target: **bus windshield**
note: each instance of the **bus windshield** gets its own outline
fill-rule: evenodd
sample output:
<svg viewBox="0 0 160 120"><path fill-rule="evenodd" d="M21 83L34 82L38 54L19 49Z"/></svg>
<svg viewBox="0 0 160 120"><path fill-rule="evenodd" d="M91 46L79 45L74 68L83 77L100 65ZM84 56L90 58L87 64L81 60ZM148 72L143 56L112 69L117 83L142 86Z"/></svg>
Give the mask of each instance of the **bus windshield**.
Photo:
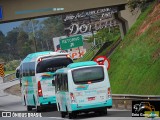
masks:
<svg viewBox="0 0 160 120"><path fill-rule="evenodd" d="M71 58L66 58L65 56L63 57L55 57L42 59L42 61L40 61L37 65L37 66L36 72L38 73L49 72L54 72L58 69L65 67L67 67L70 63L74 63L73 62Z"/></svg>
<svg viewBox="0 0 160 120"><path fill-rule="evenodd" d="M73 80L75 84L82 84L82 83L84 84L89 82L96 83L94 82L99 82L104 80L104 74L103 67L99 66L95 66L97 67L88 67L76 69L72 71Z"/></svg>

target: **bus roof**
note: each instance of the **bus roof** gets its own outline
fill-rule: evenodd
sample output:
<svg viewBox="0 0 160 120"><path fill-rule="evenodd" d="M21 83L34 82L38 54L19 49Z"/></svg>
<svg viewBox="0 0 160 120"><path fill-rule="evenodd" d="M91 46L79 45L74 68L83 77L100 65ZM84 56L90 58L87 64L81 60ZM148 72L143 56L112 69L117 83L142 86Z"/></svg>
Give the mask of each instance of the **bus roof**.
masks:
<svg viewBox="0 0 160 120"><path fill-rule="evenodd" d="M86 66L90 66L97 65L97 63L93 61L84 61L86 62L81 62L73 63L68 65L67 68L71 68L69 69L74 68Z"/></svg>
<svg viewBox="0 0 160 120"><path fill-rule="evenodd" d="M82 62L72 63L67 66L67 68L63 68L56 71L57 72L62 73L69 70L73 68L76 68L85 66L89 66L98 65L96 62L92 61L84 61L86 62Z"/></svg>
<svg viewBox="0 0 160 120"><path fill-rule="evenodd" d="M38 57L42 56L51 55L65 54L67 53L61 53L50 51L42 51L44 52L40 52L32 53L27 55L26 58L23 59L22 63L27 62L35 61Z"/></svg>
<svg viewBox="0 0 160 120"><path fill-rule="evenodd" d="M22 62L29 62L36 58L40 56L50 54L55 52L51 51L44 51L42 52L38 52L29 54L24 58Z"/></svg>

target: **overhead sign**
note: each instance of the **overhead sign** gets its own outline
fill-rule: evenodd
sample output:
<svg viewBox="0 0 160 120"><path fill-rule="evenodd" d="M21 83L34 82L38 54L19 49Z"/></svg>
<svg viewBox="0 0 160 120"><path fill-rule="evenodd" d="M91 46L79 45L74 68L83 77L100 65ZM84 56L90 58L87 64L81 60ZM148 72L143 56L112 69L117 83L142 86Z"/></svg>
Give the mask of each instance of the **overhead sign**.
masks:
<svg viewBox="0 0 160 120"><path fill-rule="evenodd" d="M100 19L106 18L104 19L109 18L111 18L114 13L118 12L117 7L108 7L106 8L96 9L85 11L67 14L63 15L63 21L66 22L68 20L72 20L72 21L76 20L76 21L80 19L82 19L88 17L95 16L95 15L99 16Z"/></svg>
<svg viewBox="0 0 160 120"><path fill-rule="evenodd" d="M100 65L105 65L107 67L107 71L110 67L110 62L108 58L104 56L99 56L95 58L94 61L98 63Z"/></svg>
<svg viewBox="0 0 160 120"><path fill-rule="evenodd" d="M64 30L66 34L74 34L74 35L78 34L82 34L84 33L96 31L107 27L113 27L118 25L118 21L115 19L113 14L118 12L118 8L116 7L107 7L105 8L97 9L87 10L80 12L76 12L62 15L63 22L65 27Z"/></svg>
<svg viewBox="0 0 160 120"><path fill-rule="evenodd" d="M3 18L2 9L1 5L0 8L0 20Z"/></svg>
<svg viewBox="0 0 160 120"><path fill-rule="evenodd" d="M105 13L109 10L105 7L108 6L108 8L109 8L113 6L115 7L116 6L118 7L117 11L124 10L125 8L126 3L127 5L127 0L92 0L92 4L90 1L91 0L67 0L67 2L64 2L64 0L7 0L0 0L0 6L4 7L3 8L3 20L0 20L0 23L6 22L10 22L18 20L32 19L32 18L49 16L72 13L72 12L79 11L87 10L88 11L87 13L79 12L81 14L74 14L73 17L75 18L68 18L64 17L65 20L70 20L85 18L82 16L86 16L87 17L91 15L93 16L99 14L103 12L105 16L106 15ZM94 8L102 8L99 10ZM81 3L85 3L85 5L83 4Z"/></svg>
<svg viewBox="0 0 160 120"><path fill-rule="evenodd" d="M83 46L83 42L82 37L81 35L77 35L77 36L68 37L66 38L60 39L60 46L62 50L65 50L78 47L81 46Z"/></svg>

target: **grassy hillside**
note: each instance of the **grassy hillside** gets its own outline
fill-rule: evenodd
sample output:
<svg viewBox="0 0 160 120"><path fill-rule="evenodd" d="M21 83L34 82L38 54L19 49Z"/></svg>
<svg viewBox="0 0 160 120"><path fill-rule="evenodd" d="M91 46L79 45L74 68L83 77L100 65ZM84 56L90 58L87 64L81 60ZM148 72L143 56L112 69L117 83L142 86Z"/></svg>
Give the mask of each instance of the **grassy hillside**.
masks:
<svg viewBox="0 0 160 120"><path fill-rule="evenodd" d="M111 64L110 70L109 71L109 75L111 83L112 91L113 94L141 94L148 95L146 94L155 95L160 95L160 4L155 6L155 4L150 6L142 13L137 21L130 30L121 43L116 49L114 53L110 56Z"/></svg>

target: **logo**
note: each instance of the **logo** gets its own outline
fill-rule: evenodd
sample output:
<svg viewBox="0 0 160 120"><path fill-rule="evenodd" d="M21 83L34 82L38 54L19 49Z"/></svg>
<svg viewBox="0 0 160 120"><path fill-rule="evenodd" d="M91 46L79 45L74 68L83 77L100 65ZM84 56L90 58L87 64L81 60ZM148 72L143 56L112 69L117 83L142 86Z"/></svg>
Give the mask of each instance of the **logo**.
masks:
<svg viewBox="0 0 160 120"><path fill-rule="evenodd" d="M143 117L152 118L159 117L160 105L160 101L132 101L132 117Z"/></svg>
<svg viewBox="0 0 160 120"><path fill-rule="evenodd" d="M2 112L2 117L11 117L11 112Z"/></svg>
<svg viewBox="0 0 160 120"><path fill-rule="evenodd" d="M29 113L23 112L17 112L19 111L13 112L6 111L4 112L5 111L1 112L0 110L0 117L42 117L42 114L40 113L31 113L27 112Z"/></svg>

